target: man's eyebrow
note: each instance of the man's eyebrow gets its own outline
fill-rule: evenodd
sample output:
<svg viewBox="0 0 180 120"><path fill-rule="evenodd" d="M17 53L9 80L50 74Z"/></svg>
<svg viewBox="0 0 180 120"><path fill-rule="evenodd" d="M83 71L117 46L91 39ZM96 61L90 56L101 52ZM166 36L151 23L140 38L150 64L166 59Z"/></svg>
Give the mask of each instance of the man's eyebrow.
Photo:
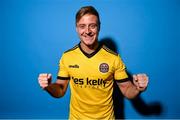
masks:
<svg viewBox="0 0 180 120"><path fill-rule="evenodd" d="M80 25L88 25L97 24L95 23L85 24L81 23L83 24L77 24Z"/></svg>
<svg viewBox="0 0 180 120"><path fill-rule="evenodd" d="M87 25L85 24L77 24L80 25Z"/></svg>

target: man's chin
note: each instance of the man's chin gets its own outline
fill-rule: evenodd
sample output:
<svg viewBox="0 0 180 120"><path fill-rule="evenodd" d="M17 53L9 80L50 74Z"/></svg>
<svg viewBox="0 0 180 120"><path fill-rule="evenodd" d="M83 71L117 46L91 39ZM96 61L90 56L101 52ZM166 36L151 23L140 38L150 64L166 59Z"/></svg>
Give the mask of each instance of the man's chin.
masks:
<svg viewBox="0 0 180 120"><path fill-rule="evenodd" d="M84 41L84 44L87 46L91 46L95 43L92 41Z"/></svg>
<svg viewBox="0 0 180 120"><path fill-rule="evenodd" d="M90 40L82 40L83 44L85 44L87 46L91 47L95 45L96 44L96 40L92 40L94 39Z"/></svg>
<svg viewBox="0 0 180 120"><path fill-rule="evenodd" d="M91 47L94 45L92 44L85 44L86 46Z"/></svg>

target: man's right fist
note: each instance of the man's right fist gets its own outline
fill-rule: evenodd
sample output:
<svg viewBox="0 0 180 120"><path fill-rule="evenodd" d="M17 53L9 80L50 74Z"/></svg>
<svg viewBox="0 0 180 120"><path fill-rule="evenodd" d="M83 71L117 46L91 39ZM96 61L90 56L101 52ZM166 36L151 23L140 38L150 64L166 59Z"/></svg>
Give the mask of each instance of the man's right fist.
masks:
<svg viewBox="0 0 180 120"><path fill-rule="evenodd" d="M47 73L42 73L40 74L39 75L38 80L40 87L44 88L43 89L48 86L51 82L52 78L52 75Z"/></svg>

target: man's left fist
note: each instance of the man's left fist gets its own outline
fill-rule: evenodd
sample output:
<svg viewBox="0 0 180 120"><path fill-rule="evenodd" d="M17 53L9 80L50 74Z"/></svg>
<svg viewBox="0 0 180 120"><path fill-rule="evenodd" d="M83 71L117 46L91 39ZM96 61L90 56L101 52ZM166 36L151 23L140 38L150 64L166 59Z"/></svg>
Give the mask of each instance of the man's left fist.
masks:
<svg viewBox="0 0 180 120"><path fill-rule="evenodd" d="M135 86L136 86L139 91L143 91L147 88L149 80L147 75L143 73L141 74L139 74L133 75L133 82Z"/></svg>

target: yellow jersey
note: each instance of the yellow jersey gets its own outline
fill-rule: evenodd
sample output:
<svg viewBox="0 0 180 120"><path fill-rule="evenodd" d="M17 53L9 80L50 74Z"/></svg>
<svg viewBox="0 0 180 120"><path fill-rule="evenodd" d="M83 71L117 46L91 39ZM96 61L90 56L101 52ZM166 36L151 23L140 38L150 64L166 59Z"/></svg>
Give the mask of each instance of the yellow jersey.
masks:
<svg viewBox="0 0 180 120"><path fill-rule="evenodd" d="M68 51L64 52L59 63L59 67L58 78L64 80L71 80L69 81L71 93L70 102L70 108L69 119L86 119L84 120L91 119L115 119L114 114L112 95L113 91L113 84L114 80L120 81L124 81L124 79L128 78L128 77L125 70L125 66L121 59L119 55L108 48L104 45L99 45L99 46L96 51L91 54L86 54L82 49L79 44L74 47Z"/></svg>

